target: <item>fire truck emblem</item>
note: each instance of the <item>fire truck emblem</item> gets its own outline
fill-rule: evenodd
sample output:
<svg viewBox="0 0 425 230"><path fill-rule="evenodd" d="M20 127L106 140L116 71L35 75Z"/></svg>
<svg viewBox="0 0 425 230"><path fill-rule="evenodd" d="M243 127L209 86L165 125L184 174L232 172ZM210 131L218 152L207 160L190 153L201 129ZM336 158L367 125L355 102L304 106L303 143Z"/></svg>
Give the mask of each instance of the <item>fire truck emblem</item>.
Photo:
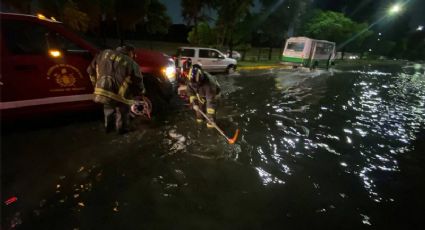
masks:
<svg viewBox="0 0 425 230"><path fill-rule="evenodd" d="M83 77L81 73L78 69L73 66L65 64L61 64L53 66L48 70L47 77L48 80L52 79L53 80L54 79L57 84L62 87L74 87L76 82L77 82L78 78L82 79Z"/></svg>

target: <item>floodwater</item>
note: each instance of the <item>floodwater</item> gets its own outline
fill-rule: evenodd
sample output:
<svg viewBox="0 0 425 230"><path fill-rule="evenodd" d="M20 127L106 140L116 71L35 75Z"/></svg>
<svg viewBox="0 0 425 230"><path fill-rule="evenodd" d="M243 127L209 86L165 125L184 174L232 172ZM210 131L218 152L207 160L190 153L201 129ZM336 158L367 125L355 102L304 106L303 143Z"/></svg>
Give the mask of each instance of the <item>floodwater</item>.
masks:
<svg viewBox="0 0 425 230"><path fill-rule="evenodd" d="M2 229L237 229L424 229L425 203L425 66L416 64L354 66L328 71L303 72L277 71L247 72L231 76L218 76L224 92L218 110L218 123L230 137L238 127L242 132L236 144L230 145L216 132L196 123L193 115L186 105L175 103L165 116L151 122L133 121L137 130L124 136L103 133L101 121L97 119L70 119L55 121L53 125L32 125L6 131L2 135ZM17 197L16 201L8 205L3 202L12 197Z"/></svg>

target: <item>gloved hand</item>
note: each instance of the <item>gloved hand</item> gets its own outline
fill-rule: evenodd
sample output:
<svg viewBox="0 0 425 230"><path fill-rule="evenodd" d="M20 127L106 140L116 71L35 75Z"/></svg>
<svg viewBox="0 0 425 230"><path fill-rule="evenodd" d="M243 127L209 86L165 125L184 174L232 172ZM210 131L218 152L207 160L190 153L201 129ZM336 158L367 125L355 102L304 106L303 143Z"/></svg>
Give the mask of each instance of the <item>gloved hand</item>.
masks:
<svg viewBox="0 0 425 230"><path fill-rule="evenodd" d="M199 106L195 104L194 106L193 104L193 108L196 112L197 111L199 110Z"/></svg>

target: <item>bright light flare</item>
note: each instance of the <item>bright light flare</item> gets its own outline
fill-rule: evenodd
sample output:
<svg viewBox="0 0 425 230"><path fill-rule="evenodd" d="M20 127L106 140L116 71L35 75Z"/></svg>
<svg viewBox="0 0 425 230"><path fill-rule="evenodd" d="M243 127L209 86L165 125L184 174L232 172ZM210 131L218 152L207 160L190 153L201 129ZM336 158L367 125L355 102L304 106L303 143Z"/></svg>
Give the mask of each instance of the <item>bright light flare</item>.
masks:
<svg viewBox="0 0 425 230"><path fill-rule="evenodd" d="M59 50L53 49L51 50L49 50L49 55L54 58L58 58L62 56L62 54Z"/></svg>
<svg viewBox="0 0 425 230"><path fill-rule="evenodd" d="M38 12L37 17L42 20L46 20L47 19L46 16L42 15L44 14L39 13Z"/></svg>
<svg viewBox="0 0 425 230"><path fill-rule="evenodd" d="M424 26L421 25L420 24L416 30L419 31L423 31Z"/></svg>
<svg viewBox="0 0 425 230"><path fill-rule="evenodd" d="M169 66L167 67L162 69L162 71L167 78L171 81L174 81L176 78L176 68L173 66Z"/></svg>
<svg viewBox="0 0 425 230"><path fill-rule="evenodd" d="M402 6L400 4L396 4L392 6L391 7L389 10L389 14L393 15L396 14L400 13L402 9Z"/></svg>

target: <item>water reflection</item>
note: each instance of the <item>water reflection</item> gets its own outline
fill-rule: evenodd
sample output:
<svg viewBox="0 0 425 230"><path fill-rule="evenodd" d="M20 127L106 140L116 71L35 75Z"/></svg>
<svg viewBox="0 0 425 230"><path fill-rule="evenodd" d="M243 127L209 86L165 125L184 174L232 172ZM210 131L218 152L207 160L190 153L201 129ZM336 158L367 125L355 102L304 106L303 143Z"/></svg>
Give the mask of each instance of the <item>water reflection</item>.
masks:
<svg viewBox="0 0 425 230"><path fill-rule="evenodd" d="M195 216L196 220L216 215L223 220L235 214L220 214L226 210L239 211L250 210L248 203L258 205L251 214L260 222L272 219L281 220L283 212L285 221L297 218L297 224L306 219L324 220L338 218L349 219L350 224L375 225L379 220L376 213L382 211L376 207L400 202L388 188L393 176L402 171L399 158L413 149L411 144L416 138L416 134L425 124L425 81L423 65L409 65L401 68L397 67L378 69L368 66L358 70L338 71L298 72L276 71L259 76L218 76L223 88L224 100L220 102L217 118L219 124L229 133L238 128L242 131L236 145L229 145L216 132L196 123L192 111L183 106L165 120L124 136L99 135L100 129L92 125L62 128L62 135L69 138L57 137L49 131L27 135L35 139L33 151L40 152L48 146L61 155L51 163L66 169L57 169L54 179L46 180L47 195L38 198L25 222L20 212L11 212L7 219L11 226L37 223L42 226L49 222L49 218L70 223L72 227L83 229L96 226L97 222L86 217L92 215L96 218L112 220L122 223L124 219L139 223L141 216L160 222L157 218ZM16 145L5 150L23 152L29 151L22 146ZM22 140L22 136L15 136L15 140ZM206 219L207 224L217 219ZM73 144L68 146L68 140L74 140ZM78 226L83 222L88 226ZM63 155L70 156L64 160Z"/></svg>

